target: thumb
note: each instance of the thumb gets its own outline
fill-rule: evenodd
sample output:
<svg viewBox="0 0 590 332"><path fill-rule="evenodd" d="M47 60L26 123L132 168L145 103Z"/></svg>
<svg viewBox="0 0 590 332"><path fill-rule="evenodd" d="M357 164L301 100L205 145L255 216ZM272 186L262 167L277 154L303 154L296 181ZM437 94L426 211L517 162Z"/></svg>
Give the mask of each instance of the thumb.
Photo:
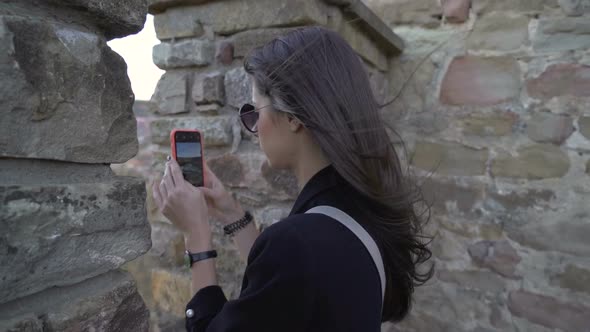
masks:
<svg viewBox="0 0 590 332"><path fill-rule="evenodd" d="M201 187L199 188L205 196L206 197L212 199L216 198L217 195L216 195L215 191L209 188L205 187Z"/></svg>

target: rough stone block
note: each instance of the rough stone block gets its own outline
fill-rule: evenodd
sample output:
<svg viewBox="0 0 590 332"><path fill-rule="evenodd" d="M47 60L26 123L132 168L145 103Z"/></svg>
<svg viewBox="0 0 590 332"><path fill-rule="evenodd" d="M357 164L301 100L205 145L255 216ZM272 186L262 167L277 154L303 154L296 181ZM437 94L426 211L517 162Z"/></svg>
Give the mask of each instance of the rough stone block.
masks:
<svg viewBox="0 0 590 332"><path fill-rule="evenodd" d="M83 10L99 27L105 31L105 34L108 39L118 38L137 33L143 29L148 11L147 0L128 0L124 1L114 0L68 0L64 1L59 1L60 5L71 7L78 10Z"/></svg>
<svg viewBox="0 0 590 332"><path fill-rule="evenodd" d="M569 16L581 16L590 13L590 0L558 0L561 7L564 12Z"/></svg>
<svg viewBox="0 0 590 332"><path fill-rule="evenodd" d="M394 57L392 60L391 73L388 78L394 93L389 92L385 99L386 102L391 101L392 97L396 95L401 87L395 82L404 82L409 81L397 99L393 104L394 109L390 112L384 114L394 117L400 114L411 113L416 120L416 124L419 130L428 133L439 131L444 129L447 125L441 118L437 112L426 112L431 101L437 98L431 94L432 83L437 69L433 61L427 60L421 63L421 59L405 57ZM396 120L392 119L391 123L395 124Z"/></svg>
<svg viewBox="0 0 590 332"><path fill-rule="evenodd" d="M116 331L147 332L149 328L148 321L149 313L141 297L138 293L134 281L128 274L118 271L112 271L80 283L66 287L58 287L49 289L40 293L0 305L0 326L9 319L16 317L29 316L27 328L32 326L32 329L17 329L17 331L37 331L34 327L40 324L43 331Z"/></svg>
<svg viewBox="0 0 590 332"><path fill-rule="evenodd" d="M496 11L500 12L513 11L524 12L533 14L536 13L541 13L547 9L552 8L558 8L557 0L475 0L473 3L473 10L479 15L485 14Z"/></svg>
<svg viewBox="0 0 590 332"><path fill-rule="evenodd" d="M518 155L514 157L506 154L502 153L493 161L491 171L494 176L520 178L525 178L533 180L537 179L554 178L558 178L563 176L569 171L570 165L570 161L568 155L558 147L548 144L537 144L531 146L523 147L518 150Z"/></svg>
<svg viewBox="0 0 590 332"><path fill-rule="evenodd" d="M537 31L533 39L533 47L536 52L551 52L581 49L586 49L590 47L590 22L587 17L565 18L555 18L544 18L539 20Z"/></svg>
<svg viewBox="0 0 590 332"><path fill-rule="evenodd" d="M577 64L555 64L548 67L542 74L535 78L529 79L526 84L528 93L531 97L543 100L548 100L554 97L565 96L586 97L590 97L590 66Z"/></svg>
<svg viewBox="0 0 590 332"><path fill-rule="evenodd" d="M294 28L267 28L265 29L259 29L244 31L236 34L231 37L234 48L233 56L238 58L245 57L251 49L265 44L273 39L290 31L294 30Z"/></svg>
<svg viewBox="0 0 590 332"><path fill-rule="evenodd" d="M466 271L438 270L437 275L439 280L456 284L460 287L475 290L493 293L501 293L505 288L505 282L498 275L483 271Z"/></svg>
<svg viewBox="0 0 590 332"><path fill-rule="evenodd" d="M523 246L529 247L541 251L555 251L581 257L588 257L590 254L590 248L588 245L587 234L590 234L590 223L588 223L588 195L579 194L578 197L569 199L567 209L553 213L552 210L548 210L544 213L547 217L541 219L537 218L526 219L525 224L517 223L505 223L505 229L506 233L509 237Z"/></svg>
<svg viewBox="0 0 590 332"><path fill-rule="evenodd" d="M564 271L556 275L551 278L551 283L560 287L569 289L575 292L582 292L590 294L590 270L580 267L576 265L569 264L565 267Z"/></svg>
<svg viewBox="0 0 590 332"><path fill-rule="evenodd" d="M527 133L528 137L537 142L544 143L551 143L560 145L574 132L573 121L571 117L567 115L557 115L546 112L536 112L527 125Z"/></svg>
<svg viewBox="0 0 590 332"><path fill-rule="evenodd" d="M51 287L72 284L116 268L146 252L151 244L149 236L150 229L146 219L145 202L145 185L141 179L133 178L112 177L109 181L73 183L69 184L19 185L0 185L0 201L3 207L0 211L0 228L4 230L0 236L0 299L4 302Z"/></svg>
<svg viewBox="0 0 590 332"><path fill-rule="evenodd" d="M380 70L385 71L389 69L388 57L371 38L369 38L363 30L359 28L358 24L344 22L337 31L362 58Z"/></svg>
<svg viewBox="0 0 590 332"><path fill-rule="evenodd" d="M200 116L184 117L166 118L154 120L151 124L152 138L152 143L161 144L169 146L170 142L170 133L173 128L192 128L200 130L203 136L205 150L209 146L226 146L231 144L233 137L231 128L235 120L235 116L218 116L210 117Z"/></svg>
<svg viewBox="0 0 590 332"><path fill-rule="evenodd" d="M223 183L227 186L239 186L244 179L245 173L244 167L238 157L232 154L225 154L218 157L208 159L207 163L210 168Z"/></svg>
<svg viewBox="0 0 590 332"><path fill-rule="evenodd" d="M477 203L483 198L483 185L475 186L466 186L453 182L444 182L431 178L425 181L421 188L424 195L425 200L436 209L446 212L452 212L447 208L451 206L460 212L467 213L472 212Z"/></svg>
<svg viewBox="0 0 590 332"><path fill-rule="evenodd" d="M476 149L457 144L449 143L434 143L421 141L416 143L414 154L412 160L412 164L421 169L443 175L470 176L485 174L486 164L488 157L488 149Z"/></svg>
<svg viewBox="0 0 590 332"><path fill-rule="evenodd" d="M227 104L237 108L241 107L245 103L252 103L252 84L251 79L242 67L238 67L227 72L224 81L226 96L226 102Z"/></svg>
<svg viewBox="0 0 590 332"><path fill-rule="evenodd" d="M471 0L446 0L442 2L443 11L443 15L449 23L462 23L466 21L469 17L469 12L471 5Z"/></svg>
<svg viewBox="0 0 590 332"><path fill-rule="evenodd" d="M488 50L509 51L517 49L525 45L528 41L528 29L529 19L525 16L509 16L502 12L496 12L484 16L476 22L473 31L469 36L467 44L470 49L479 50Z"/></svg>
<svg viewBox="0 0 590 332"><path fill-rule="evenodd" d="M521 89L520 72L519 66L514 58L506 57L489 58L472 56L460 56L453 59L446 73L441 86L440 99L444 104L453 105L488 106L512 101L518 98Z"/></svg>
<svg viewBox="0 0 590 332"><path fill-rule="evenodd" d="M517 191L499 192L495 189L489 188L486 197L486 205L493 206L494 213L504 214L508 212L516 213L520 210L534 208L543 208L548 206L548 203L555 199L556 195L552 190L544 189L529 189L522 192Z"/></svg>
<svg viewBox="0 0 590 332"><path fill-rule="evenodd" d="M459 120L458 124L464 135L473 135L485 137L488 136L503 136L511 134L518 119L518 115L511 112L499 112L491 114L481 114L475 113L463 118Z"/></svg>
<svg viewBox="0 0 590 332"><path fill-rule="evenodd" d="M0 156L26 158L60 160L84 163L122 163L132 158L138 150L135 121L132 108L134 97L126 72L126 65L123 59L108 47L104 38L79 26L67 25L44 18L9 16L0 16L0 74L8 84L0 86L0 108L3 112L0 124Z"/></svg>
<svg viewBox="0 0 590 332"><path fill-rule="evenodd" d="M219 43L219 44L216 51L216 55L215 57L218 62L224 65L229 65L232 63L234 56L234 46L231 42L227 41L223 41Z"/></svg>
<svg viewBox="0 0 590 332"><path fill-rule="evenodd" d="M165 12L155 16L154 21L157 37L161 40L182 37L191 37L200 32L203 26L210 26L214 32L223 35L229 35L241 31L263 27L291 26L316 24L325 25L327 21L325 11L318 1L296 0L259 0L254 6L251 1L217 1L209 2L199 6L169 8Z"/></svg>
<svg viewBox="0 0 590 332"><path fill-rule="evenodd" d="M192 90L192 99L195 104L205 104L214 103L223 104L225 98L224 83L224 74L217 72L205 74L195 74L194 76Z"/></svg>
<svg viewBox="0 0 590 332"><path fill-rule="evenodd" d="M508 307L513 315L526 319L534 323L553 329L560 329L564 331L582 331L587 330L590 325L590 317L588 314L590 307L575 303L563 302L555 298L522 290L517 290L509 292L508 301Z"/></svg>
<svg viewBox="0 0 590 332"><path fill-rule="evenodd" d="M516 266L521 260L521 258L513 247L506 241L481 241L468 246L468 253L476 264L480 266L489 268L493 271L505 277L511 278L515 278L517 277L515 273Z"/></svg>
<svg viewBox="0 0 590 332"><path fill-rule="evenodd" d="M369 7L387 23L391 26L408 25L417 25L429 28L434 28L440 26L442 14L442 8L439 1L435 0L398 0L394 1L372 0L364 0Z"/></svg>
<svg viewBox="0 0 590 332"><path fill-rule="evenodd" d="M164 73L158 82L154 93L151 100L155 105L156 112L160 114L174 114L185 113L189 111L187 104L188 83L187 78L190 73L183 71L178 71L175 70Z"/></svg>
<svg viewBox="0 0 590 332"><path fill-rule="evenodd" d="M581 116L578 120L578 125L580 133L585 137L590 140L590 116Z"/></svg>
<svg viewBox="0 0 590 332"><path fill-rule="evenodd" d="M215 50L214 44L210 40L196 39L189 39L176 42L164 42L154 46L152 55L154 64L164 70L176 68L196 66L206 66L213 62Z"/></svg>
<svg viewBox="0 0 590 332"><path fill-rule="evenodd" d="M186 305L191 299L193 295L191 289L191 276L187 272L183 273L161 269L152 269L152 292L155 305L161 310L172 314L178 317L184 317L184 312Z"/></svg>

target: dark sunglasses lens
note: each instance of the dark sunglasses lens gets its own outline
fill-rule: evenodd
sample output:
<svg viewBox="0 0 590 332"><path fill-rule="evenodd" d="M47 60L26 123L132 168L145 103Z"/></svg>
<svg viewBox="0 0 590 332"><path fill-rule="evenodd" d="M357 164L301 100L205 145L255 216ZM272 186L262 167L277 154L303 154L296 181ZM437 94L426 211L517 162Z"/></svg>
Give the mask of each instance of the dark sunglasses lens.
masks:
<svg viewBox="0 0 590 332"><path fill-rule="evenodd" d="M240 108L239 113L241 115L248 112L253 111L255 109L253 105L249 104L245 104Z"/></svg>
<svg viewBox="0 0 590 332"><path fill-rule="evenodd" d="M249 104L245 104L240 110L239 114L240 114L242 121L248 130L252 131L256 131L255 126L258 120L258 116L259 116L258 112L255 112L255 107Z"/></svg>
<svg viewBox="0 0 590 332"><path fill-rule="evenodd" d="M258 113L256 112L252 112L242 116L242 121L243 119L244 124L247 128L251 130L255 130L255 127L258 120Z"/></svg>

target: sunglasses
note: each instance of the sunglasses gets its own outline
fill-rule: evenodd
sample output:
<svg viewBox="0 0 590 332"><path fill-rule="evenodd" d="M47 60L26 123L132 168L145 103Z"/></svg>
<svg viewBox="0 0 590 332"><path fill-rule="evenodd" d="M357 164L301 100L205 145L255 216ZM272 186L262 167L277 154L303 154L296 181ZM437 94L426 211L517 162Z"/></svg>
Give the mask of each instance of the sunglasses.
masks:
<svg viewBox="0 0 590 332"><path fill-rule="evenodd" d="M242 122L248 131L255 133L258 131L256 126L259 118L259 113L255 110L257 110L253 105L249 104L244 104L239 111L239 115Z"/></svg>

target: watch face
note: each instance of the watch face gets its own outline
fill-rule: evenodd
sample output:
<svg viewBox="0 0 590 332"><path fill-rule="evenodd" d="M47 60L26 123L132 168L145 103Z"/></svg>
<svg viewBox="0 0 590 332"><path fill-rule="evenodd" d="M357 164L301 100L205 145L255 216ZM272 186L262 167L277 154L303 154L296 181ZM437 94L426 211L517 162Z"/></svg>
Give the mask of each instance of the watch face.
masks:
<svg viewBox="0 0 590 332"><path fill-rule="evenodd" d="M191 261L190 256L188 252L189 251L185 251L184 258L184 263L186 267L190 268L191 266Z"/></svg>

